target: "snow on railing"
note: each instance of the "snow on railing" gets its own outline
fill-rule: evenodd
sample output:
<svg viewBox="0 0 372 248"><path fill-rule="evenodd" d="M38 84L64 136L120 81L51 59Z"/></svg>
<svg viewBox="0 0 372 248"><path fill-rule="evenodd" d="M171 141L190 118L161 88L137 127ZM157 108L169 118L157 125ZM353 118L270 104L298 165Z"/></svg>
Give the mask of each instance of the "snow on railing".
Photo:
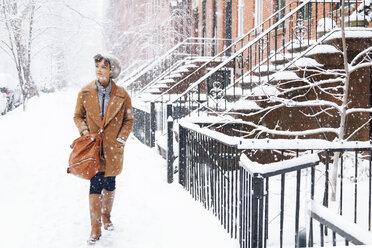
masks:
<svg viewBox="0 0 372 248"><path fill-rule="evenodd" d="M241 139L238 145L239 149L285 149L308 150L332 150L332 151L345 149L349 150L358 149L358 150L365 149L365 150L372 149L372 144L368 141L330 141L319 139Z"/></svg>
<svg viewBox="0 0 372 248"><path fill-rule="evenodd" d="M234 237L238 239L242 247L264 247L266 243L278 247L282 247L304 245L308 240L310 248L314 245L336 243L331 236L326 234L324 226L328 227L344 238L345 242L358 240L362 243L370 244L369 233L365 227L366 221L370 231L371 225L371 206L367 207L359 199L372 202L371 188L367 183L359 184L360 176L357 171L362 172L372 164L372 144L368 142L346 142L300 139L245 139L241 137L232 137L189 122L192 118L184 118L179 121L179 183L185 187L195 199L201 201L207 209L213 211L227 231ZM353 215L358 226L364 230L357 234L349 229L344 227L347 222L337 223L333 217L329 214L322 215L327 222L320 222L321 226L314 224L312 218L308 223L307 206L310 199L320 202L327 208L329 195L329 162L332 156L332 152L337 149L344 150L341 166L341 176L340 199L337 204L344 217L349 219ZM272 152L273 158L268 156L261 160L254 152L264 150L265 156ZM324 208L319 209L311 208L314 213L325 213ZM297 158L286 158L292 154L289 150L296 151ZM269 162L265 164L259 164L249 159ZM344 173L346 170L355 171L353 175ZM288 159L280 162L270 162L278 159ZM214 116L210 121L216 120L220 116ZM200 125L209 125L207 120ZM316 167L322 158L322 165ZM344 201L341 196L347 194ZM341 227L341 231L332 227ZM343 204L348 204L343 211ZM346 179L351 176L352 182ZM368 180L371 182L371 173ZM328 211L335 210L331 207Z"/></svg>
<svg viewBox="0 0 372 248"><path fill-rule="evenodd" d="M232 146L236 146L240 143L240 138L236 137L229 136L225 134L215 131L211 130L208 128L202 128L195 124L183 120L179 120L179 125L183 126L183 127L196 132L201 133L206 136L210 138L214 139L224 144L226 144Z"/></svg>
<svg viewBox="0 0 372 248"><path fill-rule="evenodd" d="M310 201L309 215L316 220L351 242L356 245L372 245L372 233L361 228L354 223L349 221L343 217L331 211L327 208L314 201Z"/></svg>
<svg viewBox="0 0 372 248"><path fill-rule="evenodd" d="M269 177L298 170L317 165L320 162L318 154L310 154L283 161L266 164L262 164L252 161L243 153L240 158L240 166L252 174L258 174L264 177Z"/></svg>
<svg viewBox="0 0 372 248"><path fill-rule="evenodd" d="M187 118L179 120L179 125L196 132L201 133L206 136L214 139L224 144L235 146L239 149L243 150L248 149L277 149L284 150L282 149L295 150L328 150L332 151L343 150L372 150L372 143L369 141L330 141L319 139L250 139L239 137L230 136L217 131L212 130L207 127L200 127L196 124L190 122L190 120L197 121L197 119ZM224 123L224 122L232 124L230 116L215 116L213 117L209 117L209 123L213 125L213 123Z"/></svg>

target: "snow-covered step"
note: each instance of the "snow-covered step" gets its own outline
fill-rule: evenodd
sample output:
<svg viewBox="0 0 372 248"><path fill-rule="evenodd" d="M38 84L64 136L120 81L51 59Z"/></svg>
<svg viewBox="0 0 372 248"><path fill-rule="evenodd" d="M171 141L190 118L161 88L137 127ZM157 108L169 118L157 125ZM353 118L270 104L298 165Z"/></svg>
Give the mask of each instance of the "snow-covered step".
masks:
<svg viewBox="0 0 372 248"><path fill-rule="evenodd" d="M159 94L161 93L159 89L151 88L149 88L145 90L144 93Z"/></svg>
<svg viewBox="0 0 372 248"><path fill-rule="evenodd" d="M343 53L340 50L335 47L331 45L325 44L321 44L317 45L306 54L305 56L309 56L319 54L328 54Z"/></svg>
<svg viewBox="0 0 372 248"><path fill-rule="evenodd" d="M271 57L270 62L274 65L281 65L287 63L298 56L298 53L288 53L282 54L282 53L280 54L272 55L272 59Z"/></svg>
<svg viewBox="0 0 372 248"><path fill-rule="evenodd" d="M198 66L193 63L192 63L189 61L187 61L185 65L179 67L179 69L187 69L194 68L198 68Z"/></svg>
<svg viewBox="0 0 372 248"><path fill-rule="evenodd" d="M175 73L188 73L190 70L187 68L182 68L180 67L173 72Z"/></svg>
<svg viewBox="0 0 372 248"><path fill-rule="evenodd" d="M213 59L213 62L221 62L225 60L227 58L225 57L219 57L212 59L214 58L212 57L205 56L201 56L199 57L195 57L190 60L190 63L205 62L209 62Z"/></svg>
<svg viewBox="0 0 372 248"><path fill-rule="evenodd" d="M287 44L287 48L288 52L293 53L301 52L306 50L307 48L316 43L316 41L314 40L305 40L301 42L297 41L299 40L295 40L288 43Z"/></svg>
<svg viewBox="0 0 372 248"><path fill-rule="evenodd" d="M158 83L161 84L169 83L173 83L177 82L173 79L169 78L168 79L164 79L159 81Z"/></svg>
<svg viewBox="0 0 372 248"><path fill-rule="evenodd" d="M230 103L232 108L232 110L239 111L245 111L258 110L262 109L256 102L256 101L244 99L242 99L232 103Z"/></svg>
<svg viewBox="0 0 372 248"><path fill-rule="evenodd" d="M240 87L236 87L234 88L232 87L227 90L226 91L226 97L231 98L239 96L243 96L246 98L248 97L250 100L255 99L257 99L268 96L274 96L280 93L278 89L273 85L264 84L262 85L255 85L254 84L252 88L243 89Z"/></svg>
<svg viewBox="0 0 372 248"><path fill-rule="evenodd" d="M307 68L314 68L318 67L319 68L323 67L323 64L318 63L315 59L304 57L301 58L293 62L289 67L289 69L293 69L302 68L300 69Z"/></svg>
<svg viewBox="0 0 372 248"><path fill-rule="evenodd" d="M341 65L343 65L343 54L339 49L334 46L325 44L321 44L316 46L308 52L308 53L304 56L308 58L315 59L318 63L322 64L327 67L337 68Z"/></svg>
<svg viewBox="0 0 372 248"><path fill-rule="evenodd" d="M270 82L279 81L287 81L300 80L300 78L295 72L291 71L279 71L281 72L277 72L270 76Z"/></svg>
<svg viewBox="0 0 372 248"><path fill-rule="evenodd" d="M251 89L251 88L261 84L267 81L267 76L255 76L251 74L252 75L247 75L242 77L242 81L239 82L239 86L243 89Z"/></svg>
<svg viewBox="0 0 372 248"><path fill-rule="evenodd" d="M151 88L156 89L165 88L169 88L169 85L168 85L164 83L159 83L157 84L156 84L152 86L151 87Z"/></svg>
<svg viewBox="0 0 372 248"><path fill-rule="evenodd" d="M253 75L258 76L265 76L270 75L282 69L283 67L283 65L274 65L271 64L267 65L262 65L258 67L253 71Z"/></svg>
<svg viewBox="0 0 372 248"><path fill-rule="evenodd" d="M179 78L183 76L181 75L183 74L177 73L172 72L171 74L165 77L165 79Z"/></svg>

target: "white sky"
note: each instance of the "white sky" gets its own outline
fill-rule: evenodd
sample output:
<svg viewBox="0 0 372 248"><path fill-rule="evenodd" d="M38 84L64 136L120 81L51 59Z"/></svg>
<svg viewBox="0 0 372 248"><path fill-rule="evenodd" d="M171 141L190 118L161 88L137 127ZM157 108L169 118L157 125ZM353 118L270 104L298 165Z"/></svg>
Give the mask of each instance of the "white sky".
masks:
<svg viewBox="0 0 372 248"><path fill-rule="evenodd" d="M50 82L56 69L56 60L55 53L63 51L65 59L66 73L65 77L69 82L70 85L81 85L93 79L94 79L94 66L92 57L97 53L101 51L103 46L102 37L102 23L104 12L104 0L97 0L93 1L87 0L76 1L70 0L56 0L41 3L41 7L36 14L35 34L40 33L35 39L35 41L32 45L33 54L32 61L32 76L38 86L43 85ZM17 72L13 61L5 52L0 49L0 56L3 58L0 62L0 73L8 73L17 79ZM7 36L3 36L4 32L1 32L1 39L8 41ZM0 30L5 30L0 25Z"/></svg>

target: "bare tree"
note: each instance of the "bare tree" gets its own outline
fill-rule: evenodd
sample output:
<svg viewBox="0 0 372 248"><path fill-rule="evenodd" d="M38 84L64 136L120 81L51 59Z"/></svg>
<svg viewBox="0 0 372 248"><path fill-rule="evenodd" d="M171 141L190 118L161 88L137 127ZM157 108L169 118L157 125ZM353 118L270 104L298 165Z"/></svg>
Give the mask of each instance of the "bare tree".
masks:
<svg viewBox="0 0 372 248"><path fill-rule="evenodd" d="M343 53L344 71L343 88L342 104L340 107L340 125L338 137L339 140L349 139L349 137L346 137L346 131L347 127L346 122L348 115L359 112L365 112L372 113L372 108L353 108L349 108L349 94L351 73L359 69L372 66L372 62L371 55L372 47L368 48L361 52L354 58L350 64L348 62L348 58L347 45L345 31L345 0L342 0L341 13L341 30ZM331 178L331 185L333 189L332 194L332 200L336 200L336 192L338 172L338 168L340 153L336 152L334 157L333 168ZM363 126L370 122L371 120L369 117L369 119ZM358 128L354 133L360 129Z"/></svg>
<svg viewBox="0 0 372 248"><path fill-rule="evenodd" d="M10 55L14 62L18 73L18 77L23 99L23 108L25 111L27 99L39 94L32 77L31 70L31 57L35 11L36 5L34 0L31 0L20 3L20 1L10 0L2 0L1 12L3 20L8 36L8 41L1 40L3 46L1 48L6 51Z"/></svg>

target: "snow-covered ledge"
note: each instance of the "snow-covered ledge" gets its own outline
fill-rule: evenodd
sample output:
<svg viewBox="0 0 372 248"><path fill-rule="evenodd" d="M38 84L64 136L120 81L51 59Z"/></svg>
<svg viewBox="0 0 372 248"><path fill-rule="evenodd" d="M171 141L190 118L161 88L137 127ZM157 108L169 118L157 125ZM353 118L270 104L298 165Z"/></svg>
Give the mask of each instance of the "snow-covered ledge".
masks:
<svg viewBox="0 0 372 248"><path fill-rule="evenodd" d="M372 233L359 227L359 226L349 221L343 217L331 211L327 208L321 205L314 201L310 202L309 214L310 216L326 226L351 242L356 245L372 245Z"/></svg>
<svg viewBox="0 0 372 248"><path fill-rule="evenodd" d="M210 129L206 127L201 127L195 123L211 123L222 124L225 122L232 124L241 122L237 121L233 121L226 117L204 117L202 118L184 118L179 121L179 124L188 129L201 133L206 136L215 139L220 142L228 145L235 146L240 150L259 149L298 150L333 150L331 151L340 150L372 150L372 143L369 141L330 141L318 139L247 139L240 137L233 137Z"/></svg>
<svg viewBox="0 0 372 248"><path fill-rule="evenodd" d="M267 164L262 164L255 162L251 161L245 154L241 154L239 165L252 174L259 174L264 177L268 177L290 172L305 168L314 166L319 164L319 159L318 154L310 154L295 158L284 161L271 163Z"/></svg>
<svg viewBox="0 0 372 248"><path fill-rule="evenodd" d="M240 137L236 137L230 136L224 134L210 129L206 127L202 128L195 124L183 119L181 119L178 124L188 129L196 132L201 133L206 136L216 140L224 144L226 144L232 146L237 146L240 142L241 138Z"/></svg>
<svg viewBox="0 0 372 248"><path fill-rule="evenodd" d="M368 149L372 150L372 144L368 141L330 141L318 139L241 139L240 143L238 146L239 149L278 149L282 150L284 149L297 150L328 150L326 149L335 150L341 150L364 149Z"/></svg>

